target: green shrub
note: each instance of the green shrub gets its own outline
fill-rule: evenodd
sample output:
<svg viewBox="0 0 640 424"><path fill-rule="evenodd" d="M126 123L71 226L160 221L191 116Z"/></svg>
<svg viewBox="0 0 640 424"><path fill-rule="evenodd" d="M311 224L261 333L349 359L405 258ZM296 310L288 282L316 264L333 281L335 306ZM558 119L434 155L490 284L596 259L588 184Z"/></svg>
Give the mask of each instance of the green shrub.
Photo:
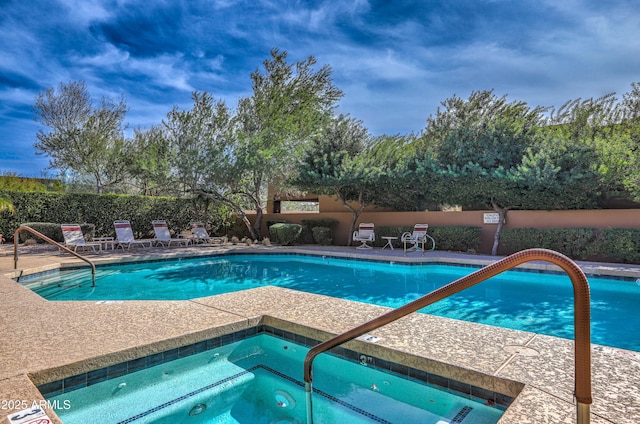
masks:
<svg viewBox="0 0 640 424"><path fill-rule="evenodd" d="M317 227L327 227L333 230L338 223L337 219L329 218L311 218L309 219L305 219L301 220L302 225L306 227L312 228Z"/></svg>
<svg viewBox="0 0 640 424"><path fill-rule="evenodd" d="M580 260L584 260L591 256L597 252L589 250L595 241L596 234L593 228L554 228L543 231L542 243L540 247L557 251L571 258Z"/></svg>
<svg viewBox="0 0 640 424"><path fill-rule="evenodd" d="M500 253L506 255L530 248L545 248L559 252L575 260L592 260L627 263L640 263L640 230L634 229L611 228L599 230L592 228L558 228L541 230L529 228L503 230L501 236Z"/></svg>
<svg viewBox="0 0 640 424"><path fill-rule="evenodd" d="M270 226L269 229L270 235L272 240L276 240L278 244L285 245L293 245L299 238L301 234L302 230L302 226L298 224L278 223Z"/></svg>
<svg viewBox="0 0 640 424"><path fill-rule="evenodd" d="M481 227L469 226L440 226L438 227L430 227L428 232L435 240L437 250L467 252L478 252L481 242Z"/></svg>
<svg viewBox="0 0 640 424"><path fill-rule="evenodd" d="M31 222L20 224L22 226L27 226L59 243L64 242L64 239L61 228L61 224L44 222ZM95 224L80 224L81 229L84 236L87 241L93 239L95 232ZM28 239L35 239L37 243L47 243L43 240L27 231L21 231L19 235L19 242L23 243Z"/></svg>
<svg viewBox="0 0 640 424"><path fill-rule="evenodd" d="M612 262L633 263L640 263L640 230L634 229L609 228L598 231L594 243L589 247L592 254L591 259L598 259Z"/></svg>
<svg viewBox="0 0 640 424"><path fill-rule="evenodd" d="M531 228L517 228L513 229L506 229L501 232L500 239L499 254L508 255L525 249L542 247L543 243L543 230Z"/></svg>
<svg viewBox="0 0 640 424"><path fill-rule="evenodd" d="M556 251L576 260L581 260L600 255L594 245L597 234L593 228L561 228L543 229L521 228L504 230L501 234L500 243L500 253L507 255L523 250L533 248L542 248Z"/></svg>
<svg viewBox="0 0 640 424"><path fill-rule="evenodd" d="M329 218L311 218L301 220L302 227L301 242L305 244L310 244L316 242L313 232L313 229L319 227L327 227L331 229L335 228L338 223L337 219Z"/></svg>
<svg viewBox="0 0 640 424"><path fill-rule="evenodd" d="M316 243L324 246L331 245L333 241L332 236L332 229L328 227L313 227L312 229L313 239Z"/></svg>
<svg viewBox="0 0 640 424"><path fill-rule="evenodd" d="M280 219L281 220L267 220L266 223L267 227L270 227L275 224L284 223L288 223L288 221Z"/></svg>

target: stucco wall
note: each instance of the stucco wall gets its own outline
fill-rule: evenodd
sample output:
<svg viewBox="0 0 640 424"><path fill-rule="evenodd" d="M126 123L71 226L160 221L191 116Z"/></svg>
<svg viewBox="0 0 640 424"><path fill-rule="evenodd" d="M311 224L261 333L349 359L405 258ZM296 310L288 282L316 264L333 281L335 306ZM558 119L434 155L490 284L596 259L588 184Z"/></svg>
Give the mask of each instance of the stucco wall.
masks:
<svg viewBox="0 0 640 424"><path fill-rule="evenodd" d="M504 228L540 228L538 229L583 227L598 228L633 228L640 229L640 209L617 209L613 210L544 211L521 211L515 210L509 211ZM417 223L426 223L433 227L440 226L481 226L481 253L490 253L497 224L485 224L483 219L485 213L490 213L494 211L454 211L448 212L435 211L431 212L364 212L357 222L371 222L379 226L399 226L404 225L411 226ZM334 231L334 245L346 245L350 237L349 228L352 217L350 212L335 212L322 213L296 213L266 214L263 223L262 234L269 234L266 225L266 220L284 220L294 223L300 223L302 219L323 218L335 218L339 223Z"/></svg>

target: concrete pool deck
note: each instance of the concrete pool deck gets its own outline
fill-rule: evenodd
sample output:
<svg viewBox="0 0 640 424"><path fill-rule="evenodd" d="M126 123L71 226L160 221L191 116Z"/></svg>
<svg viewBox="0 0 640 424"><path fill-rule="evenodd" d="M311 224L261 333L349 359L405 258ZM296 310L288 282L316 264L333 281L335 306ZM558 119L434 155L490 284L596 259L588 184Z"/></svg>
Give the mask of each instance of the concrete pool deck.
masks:
<svg viewBox="0 0 640 424"><path fill-rule="evenodd" d="M7 277L17 275L13 268L13 250L5 247L0 253L0 292L3 298L0 315L1 342L0 347L0 420L6 421L6 416L43 399L36 386L63 378L263 324L321 340L354 327L386 312L388 308L274 287L268 287L185 301L49 302ZM572 395L574 383L573 341L547 336L419 314L411 315L370 333L380 338L377 343L349 342L353 349L516 398L499 423L576 423L576 406ZM591 409L591 423L640 423L640 353L592 345L593 402ZM134 261L160 257L208 255L228 251L307 253L398 261L431 261L483 265L496 261L495 257L440 252L412 253L405 259L401 250L309 246L291 247L198 246L189 248L141 249L86 255L98 263ZM29 253L21 247L18 273L36 272L80 263L76 258L51 251ZM640 266L580 263L586 273L640 277ZM532 267L548 269L555 266L535 262ZM48 416L59 422L53 411L47 410Z"/></svg>

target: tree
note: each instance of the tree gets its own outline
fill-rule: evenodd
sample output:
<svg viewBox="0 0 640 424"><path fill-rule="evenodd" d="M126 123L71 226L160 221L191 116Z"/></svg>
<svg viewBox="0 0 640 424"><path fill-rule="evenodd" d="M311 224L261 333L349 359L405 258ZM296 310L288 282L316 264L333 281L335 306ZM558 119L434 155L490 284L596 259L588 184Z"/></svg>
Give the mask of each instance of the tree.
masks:
<svg viewBox="0 0 640 424"><path fill-rule="evenodd" d="M367 206L373 203L376 195L376 188L383 173L380 163L374 160L376 150L371 137L362 122L344 115L340 115L329 123L322 132L315 136L298 165L298 172L291 180L292 184L302 190L327 195L334 195L340 200L344 207L351 211L353 215L348 234L352 233L359 217Z"/></svg>
<svg viewBox="0 0 640 424"><path fill-rule="evenodd" d="M317 61L313 57L291 64L286 63L287 53L274 49L271 53L271 58L264 61L264 73L257 69L251 73L253 96L239 99L237 111L231 122L232 131L225 135L221 149L216 152L217 156L206 163L202 179L198 184L198 191L214 200L229 205L245 223L252 238L259 239L266 198L267 184L272 184L276 189L283 188L288 176L295 170L293 165L302 153L304 146L325 124L331 117L337 101L341 98L342 92L332 84L331 69L326 65L317 70L313 68ZM256 211L256 219L252 225L245 212L248 207Z"/></svg>
<svg viewBox="0 0 640 424"><path fill-rule="evenodd" d="M128 171L132 178L129 184L135 187L137 192L143 195L175 195L176 191L173 176L171 172L171 165L174 161L168 140L160 126L154 126L147 130L135 129L133 138L127 147Z"/></svg>
<svg viewBox="0 0 640 424"><path fill-rule="evenodd" d="M39 130L36 136L38 140L34 145L37 154L44 154L50 156L50 169L58 169L62 171L71 171L91 179L95 185L96 190L99 194L107 187L120 183L124 180L126 167L123 154L126 142L123 133L123 121L128 108L122 98L117 102L104 98L101 99L98 106L94 108L90 94L83 82L70 82L66 84L61 83L57 91L53 87L38 94L35 101L34 112L36 121L49 128L49 131Z"/></svg>
<svg viewBox="0 0 640 424"><path fill-rule="evenodd" d="M435 168L438 175L440 203L456 204L465 207L490 207L500 214L492 254L496 254L501 230L509 210L521 206L520 188L513 181L514 171L520 164L527 149L534 144L544 108L530 108L523 102L507 103L506 96L498 97L491 91L472 92L467 101L455 96L441 103L445 110L438 109L436 116L429 117L423 140L425 151L422 156L429 161L421 168L426 170Z"/></svg>

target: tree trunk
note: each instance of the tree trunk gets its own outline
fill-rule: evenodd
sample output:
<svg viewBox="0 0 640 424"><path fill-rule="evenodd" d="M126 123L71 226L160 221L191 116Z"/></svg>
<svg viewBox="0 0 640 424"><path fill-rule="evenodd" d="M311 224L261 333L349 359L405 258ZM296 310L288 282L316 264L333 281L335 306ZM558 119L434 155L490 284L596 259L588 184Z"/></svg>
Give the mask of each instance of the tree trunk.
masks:
<svg viewBox="0 0 640 424"><path fill-rule="evenodd" d="M353 216L349 229L347 246L351 246L352 240L352 235L355 230L355 225L359 217L362 213L364 209L365 205L359 203L361 207L357 210L349 205L346 201L340 194L339 192L336 192L337 197L340 199L344 207L348 209L352 212ZM360 200L361 198L363 196L360 196Z"/></svg>
<svg viewBox="0 0 640 424"><path fill-rule="evenodd" d="M497 251L499 246L500 236L504 223L506 223L506 219L507 213L510 208L509 207L501 208L495 203L492 200L492 205L494 210L499 213L499 219L498 223L494 237L494 241L491 253L492 256L497 256Z"/></svg>
<svg viewBox="0 0 640 424"><path fill-rule="evenodd" d="M263 209L257 206L256 211L256 218L252 231L252 240L261 240L261 226L264 215L263 213Z"/></svg>

